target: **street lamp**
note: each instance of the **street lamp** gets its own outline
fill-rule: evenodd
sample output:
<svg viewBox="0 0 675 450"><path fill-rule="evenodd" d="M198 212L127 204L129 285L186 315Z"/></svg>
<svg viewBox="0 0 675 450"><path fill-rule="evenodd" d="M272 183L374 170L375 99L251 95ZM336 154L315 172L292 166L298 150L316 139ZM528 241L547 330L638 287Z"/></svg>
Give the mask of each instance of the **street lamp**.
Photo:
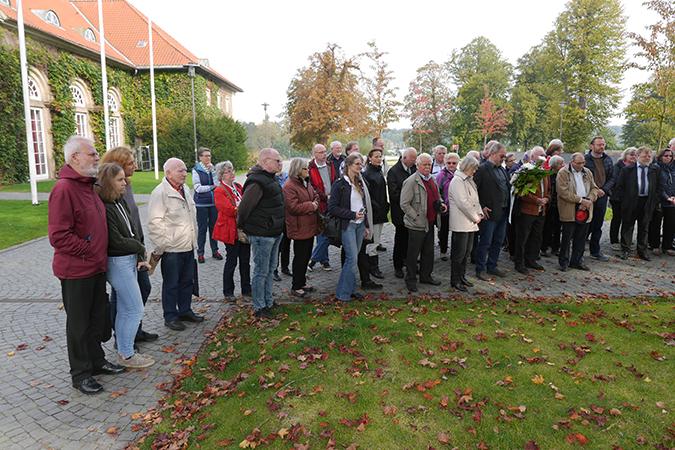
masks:
<svg viewBox="0 0 675 450"><path fill-rule="evenodd" d="M193 135L195 158L195 162L198 162L198 150L197 146L196 123L195 98L194 85L194 81L196 74L196 69L197 65L193 64L189 64L186 66L188 69L188 75L191 80L191 94L192 108L193 130Z"/></svg>
<svg viewBox="0 0 675 450"><path fill-rule="evenodd" d="M565 101L561 101L559 104L561 109L560 110L560 122L559 139L562 140L563 120L563 114L564 108L567 104L567 102Z"/></svg>

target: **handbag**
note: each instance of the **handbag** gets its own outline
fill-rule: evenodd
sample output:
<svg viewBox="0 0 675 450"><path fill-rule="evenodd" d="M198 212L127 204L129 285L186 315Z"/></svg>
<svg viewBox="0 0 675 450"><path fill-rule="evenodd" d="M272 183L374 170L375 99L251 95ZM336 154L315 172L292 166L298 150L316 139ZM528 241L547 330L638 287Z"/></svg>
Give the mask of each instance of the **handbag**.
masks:
<svg viewBox="0 0 675 450"><path fill-rule="evenodd" d="M339 217L334 216L330 214L326 214L323 219L324 225L323 235L328 239L329 244L337 247L341 247L342 221Z"/></svg>

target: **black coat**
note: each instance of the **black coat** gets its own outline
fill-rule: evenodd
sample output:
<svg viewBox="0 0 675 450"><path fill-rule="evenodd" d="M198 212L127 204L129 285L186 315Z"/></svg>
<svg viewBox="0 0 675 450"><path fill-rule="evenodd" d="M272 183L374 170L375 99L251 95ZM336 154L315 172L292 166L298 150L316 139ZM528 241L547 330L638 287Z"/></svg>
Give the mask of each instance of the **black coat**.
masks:
<svg viewBox="0 0 675 450"><path fill-rule="evenodd" d="M331 193L328 204L328 213L341 219L342 230L345 230L348 226L351 220L356 219L356 213L351 210L351 185L342 177L332 184L331 189Z"/></svg>
<svg viewBox="0 0 675 450"><path fill-rule="evenodd" d="M363 173L363 177L367 184L370 195L373 212L373 223L376 224L386 223L388 220L387 216L390 206L387 200L387 184L382 171L382 166L374 166L368 163L365 170Z"/></svg>
<svg viewBox="0 0 675 450"><path fill-rule="evenodd" d="M473 177L475 183L477 187L481 208L488 207L491 211L489 214L489 219L498 222L501 218L504 212L501 206L502 198L502 192L493 170L493 165L490 161L486 161L479 166ZM508 173L507 176L507 190L510 191L511 187L509 180ZM510 202L510 195L507 195L507 202ZM506 174L505 168L504 173Z"/></svg>
<svg viewBox="0 0 675 450"><path fill-rule="evenodd" d="M400 205L400 196L403 183L410 175L416 171L416 167L412 165L410 174L407 173L402 163L400 158L399 161L387 172L387 185L389 196L389 200L391 204L391 213L392 223L397 227L404 227L403 219L404 215Z"/></svg>
<svg viewBox="0 0 675 450"><path fill-rule="evenodd" d="M142 235L137 230L127 205L124 199L120 199L117 203L105 203L106 214L108 229L108 256L124 256L137 253L139 261L145 259L145 247L141 241ZM117 204L123 209L130 222L128 226L122 214L118 209ZM131 233L128 227L131 227Z"/></svg>
<svg viewBox="0 0 675 450"><path fill-rule="evenodd" d="M614 192L617 197L621 199L621 205L622 221L630 221L633 217L639 196L638 189L638 182L637 178L638 174L638 164L624 167L621 171L618 179L614 186ZM644 217L639 219L649 220L652 216L653 212L660 200L661 195L660 172L659 166L655 164L651 164L648 169L647 175L648 183L648 196L644 211Z"/></svg>

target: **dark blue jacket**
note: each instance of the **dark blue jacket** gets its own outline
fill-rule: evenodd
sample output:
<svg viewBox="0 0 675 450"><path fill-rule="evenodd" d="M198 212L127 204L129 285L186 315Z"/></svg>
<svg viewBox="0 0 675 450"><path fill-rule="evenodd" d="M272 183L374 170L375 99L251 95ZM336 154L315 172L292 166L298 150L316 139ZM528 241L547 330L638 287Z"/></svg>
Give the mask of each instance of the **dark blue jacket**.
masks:
<svg viewBox="0 0 675 450"><path fill-rule="evenodd" d="M195 191L193 196L196 207L204 207L215 206L214 195L215 184L214 181L213 174L204 170L200 163L193 168L193 185L196 180L194 176L195 172L199 178L199 183L203 186L211 186L210 190L206 192L199 192Z"/></svg>
<svg viewBox="0 0 675 450"><path fill-rule="evenodd" d="M342 230L346 230L350 222L356 218L356 213L351 210L351 185L342 176L332 184L330 198L328 204L328 213L341 219Z"/></svg>
<svg viewBox="0 0 675 450"><path fill-rule="evenodd" d="M671 208L675 206L666 199L675 196L675 166L674 162L669 164L658 164L661 168L660 176L661 194L661 203L662 207L667 207Z"/></svg>
<svg viewBox="0 0 675 450"><path fill-rule="evenodd" d="M604 153L600 159L603 163L605 171L605 182L602 186L597 183L597 179L595 163L598 160L592 156L590 151L585 154L585 167L589 169L592 173L595 181L599 188L603 190L607 195L611 195L613 189L617 179L617 174L614 173L614 164L610 156Z"/></svg>

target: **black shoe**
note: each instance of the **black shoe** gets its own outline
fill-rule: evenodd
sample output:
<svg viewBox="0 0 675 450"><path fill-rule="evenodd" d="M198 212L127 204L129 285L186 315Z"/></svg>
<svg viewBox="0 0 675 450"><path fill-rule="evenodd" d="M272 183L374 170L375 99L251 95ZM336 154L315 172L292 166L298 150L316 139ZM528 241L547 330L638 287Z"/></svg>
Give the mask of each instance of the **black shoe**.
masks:
<svg viewBox="0 0 675 450"><path fill-rule="evenodd" d="M620 256L620 259L625 260L627 260L629 257L629 253L627 252L622 252Z"/></svg>
<svg viewBox="0 0 675 450"><path fill-rule="evenodd" d="M273 273L273 280L278 282L282 280L278 272L278 270L275 270Z"/></svg>
<svg viewBox="0 0 675 450"><path fill-rule="evenodd" d="M529 270L524 266L517 265L515 268L516 271L522 274L527 275L529 274Z"/></svg>
<svg viewBox="0 0 675 450"><path fill-rule="evenodd" d="M540 271L545 271L545 268L540 264L536 262L526 262L525 265L525 267Z"/></svg>
<svg viewBox="0 0 675 450"><path fill-rule="evenodd" d="M373 267L375 268L371 268L370 273L373 277L380 279L384 279L384 276L380 270L379 267Z"/></svg>
<svg viewBox="0 0 675 450"><path fill-rule="evenodd" d="M182 321L186 321L195 323L199 323L204 321L205 320L204 316L198 315L191 311L183 315L179 316L179 320Z"/></svg>
<svg viewBox="0 0 675 450"><path fill-rule="evenodd" d="M186 329L186 327L183 323L178 320L173 320L175 321L165 321L165 326L172 330L177 331L182 331Z"/></svg>
<svg viewBox="0 0 675 450"><path fill-rule="evenodd" d="M242 292L241 296L242 295L244 297L250 297L248 298L252 297L252 292Z"/></svg>
<svg viewBox="0 0 675 450"><path fill-rule="evenodd" d="M399 269L395 269L395 277L401 279L402 279L406 276L405 275L403 271L402 268L397 268Z"/></svg>
<svg viewBox="0 0 675 450"><path fill-rule="evenodd" d="M82 393L87 395L91 395L96 394L103 391L103 386L99 383L92 377L88 377L78 383L73 383L73 387L77 389Z"/></svg>
<svg viewBox="0 0 675 450"><path fill-rule="evenodd" d="M307 270L311 272L313 271L316 264L316 261L310 260L309 265L308 263L308 268Z"/></svg>
<svg viewBox="0 0 675 450"><path fill-rule="evenodd" d="M460 280L463 285L467 287L473 287L474 285L474 284L470 282L463 276Z"/></svg>
<svg viewBox="0 0 675 450"><path fill-rule="evenodd" d="M451 286L456 289L463 292L467 292L468 290L466 286L461 282L457 282L459 283L451 283Z"/></svg>
<svg viewBox="0 0 675 450"><path fill-rule="evenodd" d="M383 285L370 280L367 281L361 284L362 289L367 290L377 290L382 289Z"/></svg>
<svg viewBox="0 0 675 450"><path fill-rule="evenodd" d="M570 268L573 268L579 270L586 271L590 271L590 268L584 264L582 262L581 264L575 265L569 265Z"/></svg>
<svg viewBox="0 0 675 450"><path fill-rule="evenodd" d="M263 308L254 312L254 316L257 318L271 318L274 316L273 315L269 308Z"/></svg>
<svg viewBox="0 0 675 450"><path fill-rule="evenodd" d="M150 342L154 341L158 339L159 335L155 333L150 333L143 330L141 330L136 336L135 338L135 342Z"/></svg>
<svg viewBox="0 0 675 450"><path fill-rule="evenodd" d="M362 300L364 297L363 295L357 292L355 292L351 294L351 298L354 299L358 300Z"/></svg>
<svg viewBox="0 0 675 450"><path fill-rule="evenodd" d="M440 286L441 284L441 282L431 277L427 279L420 279L420 284L426 284L436 286Z"/></svg>
<svg viewBox="0 0 675 450"><path fill-rule="evenodd" d="M283 268L281 269L281 273L282 273L288 276L292 276L292 274L289 269L290 268Z"/></svg>
<svg viewBox="0 0 675 450"><path fill-rule="evenodd" d="M480 280L488 282L489 281L491 281L491 278L483 272L477 272L476 274L476 278Z"/></svg>
<svg viewBox="0 0 675 450"><path fill-rule="evenodd" d="M223 260L223 256L221 255L219 251L217 251L212 255L214 259L219 260Z"/></svg>
<svg viewBox="0 0 675 450"><path fill-rule="evenodd" d="M378 247L377 245L376 249L378 252L383 252L387 251L387 248L383 246L378 244Z"/></svg>
<svg viewBox="0 0 675 450"><path fill-rule="evenodd" d="M126 370L124 366L119 365L106 361L101 367L95 368L92 373L94 375L98 375L102 374L113 375L120 374Z"/></svg>
<svg viewBox="0 0 675 450"><path fill-rule="evenodd" d="M651 257L650 257L645 253L638 253L639 260L640 259L641 259L645 261L651 261Z"/></svg>
<svg viewBox="0 0 675 450"><path fill-rule="evenodd" d="M415 283L410 283L406 282L406 286L409 292L412 293L418 292L418 289Z"/></svg>
<svg viewBox="0 0 675 450"><path fill-rule="evenodd" d="M559 269L561 272L566 272L568 267L563 265L561 265L560 264Z"/></svg>
<svg viewBox="0 0 675 450"><path fill-rule="evenodd" d="M499 270L501 269L495 268L493 269L488 269L487 271L488 273L502 278L505 277L506 277L506 272Z"/></svg>

